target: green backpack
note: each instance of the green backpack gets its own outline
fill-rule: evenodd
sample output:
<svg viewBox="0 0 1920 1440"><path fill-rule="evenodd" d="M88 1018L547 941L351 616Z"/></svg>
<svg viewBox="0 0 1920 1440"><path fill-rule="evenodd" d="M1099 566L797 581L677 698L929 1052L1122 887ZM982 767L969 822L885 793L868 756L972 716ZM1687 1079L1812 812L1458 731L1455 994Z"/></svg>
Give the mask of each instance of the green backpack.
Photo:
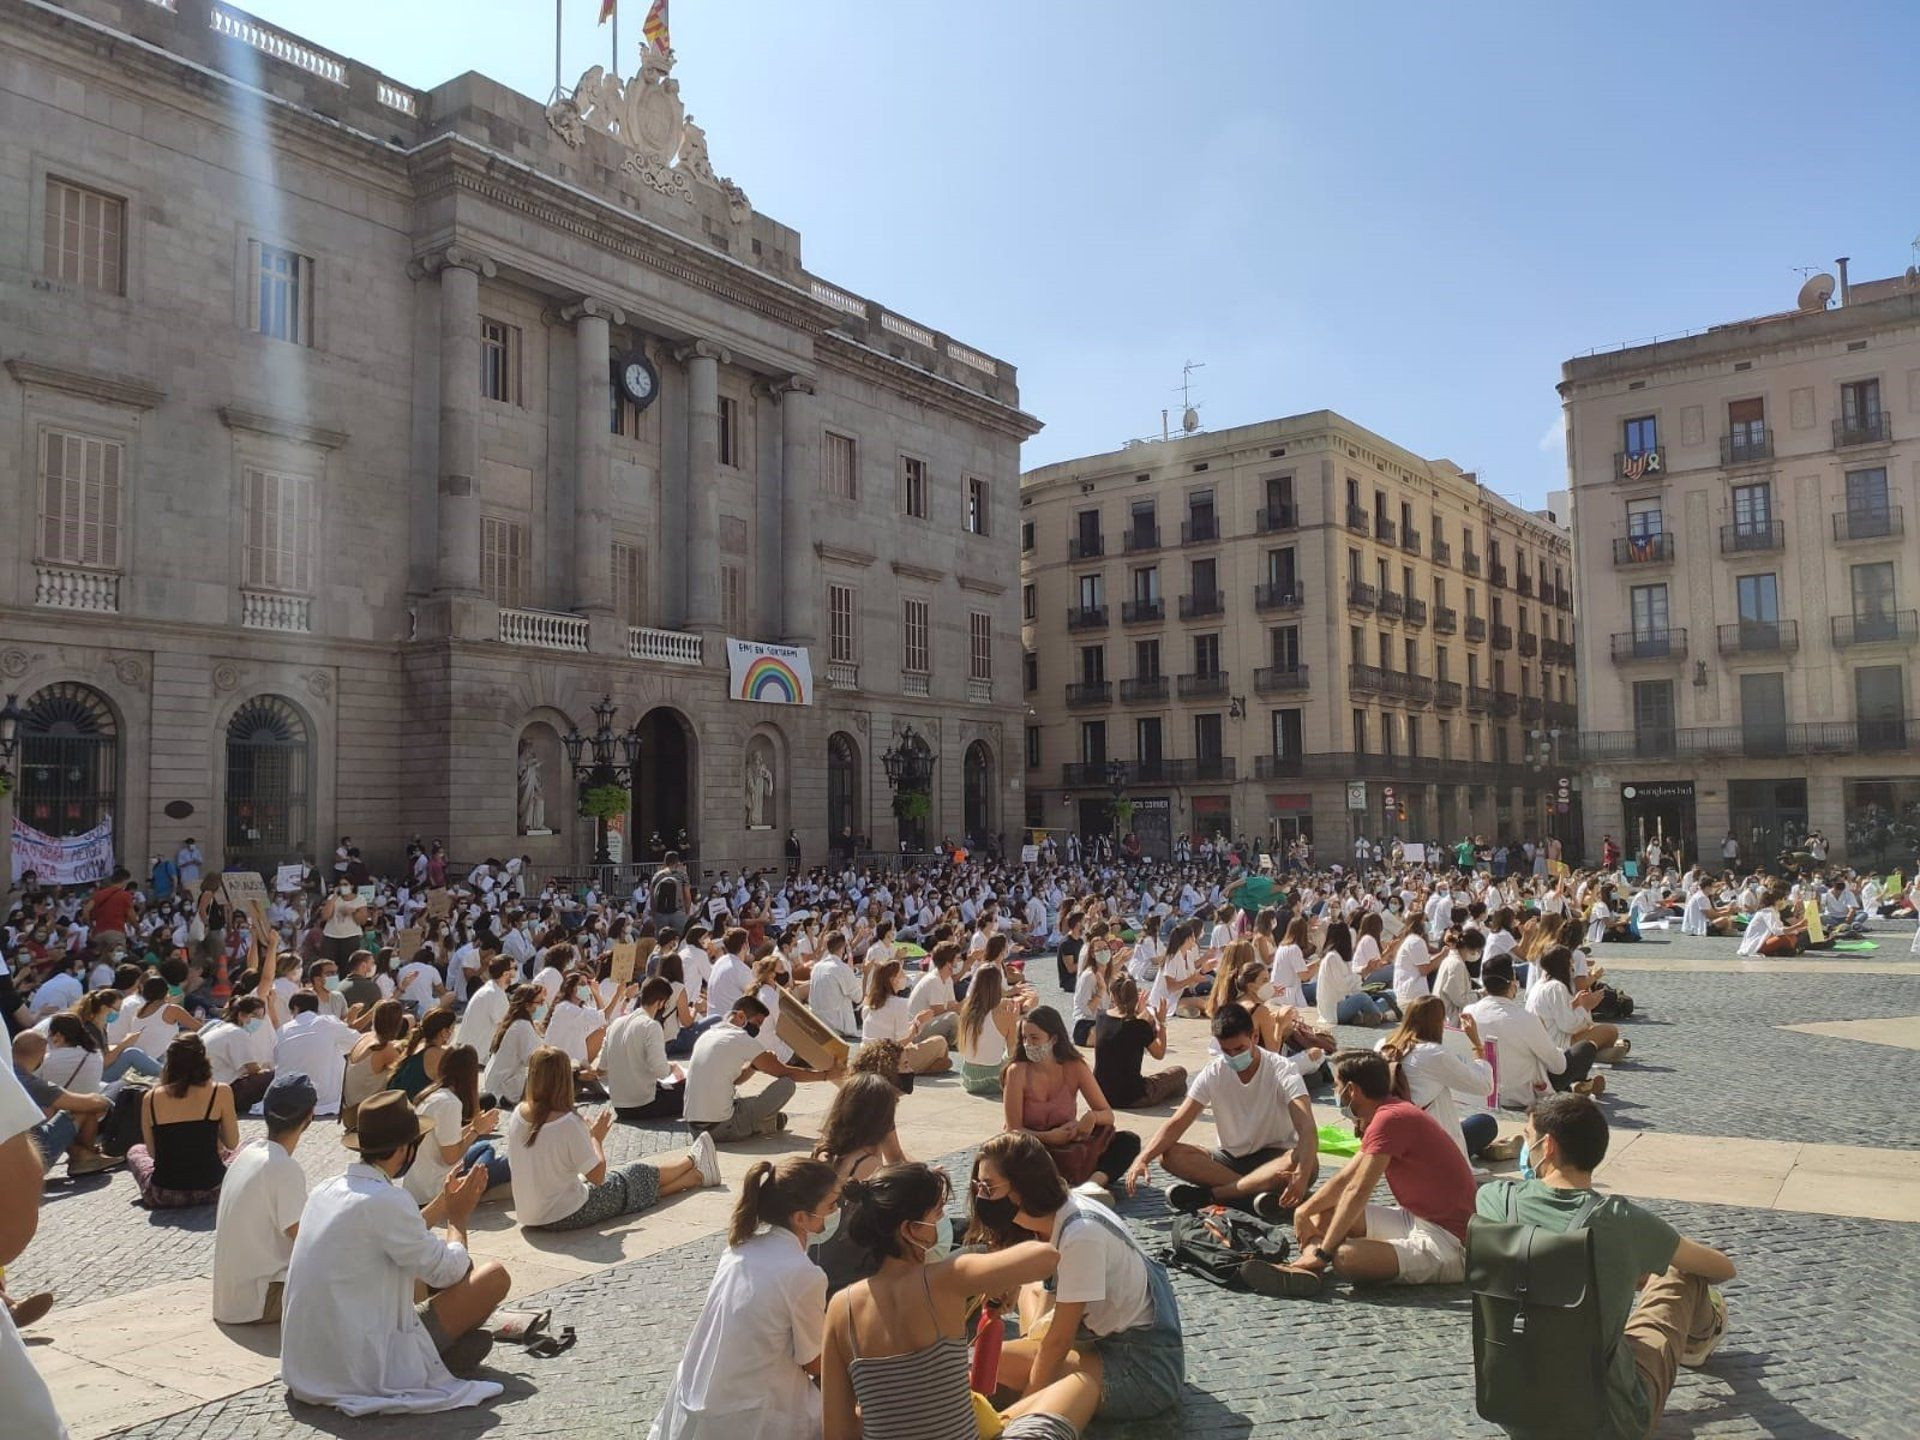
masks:
<svg viewBox="0 0 1920 1440"><path fill-rule="evenodd" d="M1504 1221L1473 1216L1468 1228L1466 1276L1472 1294L1476 1408L1481 1418L1516 1431L1582 1440L1602 1434L1606 1413L1606 1382L1613 1347L1602 1336L1592 1237L1586 1226L1603 1197L1590 1193L1565 1231L1522 1223L1517 1219L1515 1182L1507 1182Z"/></svg>

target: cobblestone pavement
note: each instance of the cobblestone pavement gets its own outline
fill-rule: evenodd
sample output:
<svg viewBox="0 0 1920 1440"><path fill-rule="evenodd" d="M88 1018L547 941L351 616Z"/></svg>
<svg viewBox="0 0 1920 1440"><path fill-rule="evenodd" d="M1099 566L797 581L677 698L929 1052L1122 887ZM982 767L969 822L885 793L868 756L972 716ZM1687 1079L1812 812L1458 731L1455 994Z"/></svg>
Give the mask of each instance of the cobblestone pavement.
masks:
<svg viewBox="0 0 1920 1440"><path fill-rule="evenodd" d="M1728 1292L1734 1319L1728 1342L1707 1372L1683 1375L1662 1436L1910 1437L1920 1379L1920 1225L1660 1201L1647 1202L1685 1231L1733 1253L1743 1273ZM1808 973L1760 974L1672 970L1617 972L1641 1008L1627 1027L1636 1053L1616 1071L1607 1107L1621 1130L1860 1144L1920 1150L1920 1124L1902 1106L1915 1062L1911 1050L1776 1029L1786 1023L1920 1014L1920 969L1890 975L1823 973L1814 959ZM1466 1299L1459 1287L1287 1303L1228 1293L1183 1277L1177 1280L1188 1336L1190 1385L1178 1423L1094 1429L1095 1437L1268 1435L1304 1421L1320 1435L1456 1436L1493 1433L1472 1416ZM514 1300L549 1306L582 1337L577 1349L551 1362L532 1361L514 1347L496 1348L491 1368L508 1389L490 1408L447 1416L357 1421L289 1402L277 1384L263 1385L120 1433L143 1436L421 1436L613 1434L646 1425L658 1405L719 1252L715 1234ZM134 1203L131 1178L121 1173L51 1185L39 1236L8 1276L14 1293L56 1287L64 1308L210 1273L212 1209L151 1216ZM1732 941L1672 939L1600 950L1601 961L1727 961ZM675 1127L615 1127L608 1144L614 1162L682 1147ZM339 1172L347 1156L324 1129L297 1152L313 1183ZM1121 1206L1150 1244L1166 1223L1157 1191ZM1909 928L1883 934L1874 961L1909 963ZM1052 964L1030 967L1044 990L1052 991ZM1379 1033L1350 1029L1342 1039L1370 1045ZM1856 1319L1872 1296L1871 1329Z"/></svg>

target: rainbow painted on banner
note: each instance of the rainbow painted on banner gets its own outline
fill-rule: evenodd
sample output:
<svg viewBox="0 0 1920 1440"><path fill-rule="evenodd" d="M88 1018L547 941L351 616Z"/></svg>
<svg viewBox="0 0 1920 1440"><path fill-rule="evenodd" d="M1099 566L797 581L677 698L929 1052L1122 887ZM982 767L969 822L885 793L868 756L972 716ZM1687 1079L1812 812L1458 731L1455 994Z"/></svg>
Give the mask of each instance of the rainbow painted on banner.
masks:
<svg viewBox="0 0 1920 1440"><path fill-rule="evenodd" d="M770 656L761 656L751 663L743 676L737 698L754 701L767 700L776 703L803 704L804 691L800 677L793 668L784 661Z"/></svg>

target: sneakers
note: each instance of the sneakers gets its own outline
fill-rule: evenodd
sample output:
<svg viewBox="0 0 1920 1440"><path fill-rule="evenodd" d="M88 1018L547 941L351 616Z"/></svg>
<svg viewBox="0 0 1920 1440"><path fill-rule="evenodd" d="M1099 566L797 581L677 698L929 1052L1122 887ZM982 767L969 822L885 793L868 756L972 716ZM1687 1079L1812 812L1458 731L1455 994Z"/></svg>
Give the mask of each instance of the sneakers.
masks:
<svg viewBox="0 0 1920 1440"><path fill-rule="evenodd" d="M69 1177L80 1177L94 1174L118 1167L125 1163L124 1157L110 1157L98 1151L91 1151L82 1153L69 1159L67 1173Z"/></svg>
<svg viewBox="0 0 1920 1440"><path fill-rule="evenodd" d="M1495 1140L1481 1152L1482 1158L1495 1161L1510 1161L1517 1158L1524 1143L1524 1137L1517 1135L1509 1135Z"/></svg>
<svg viewBox="0 0 1920 1440"><path fill-rule="evenodd" d="M717 1151L711 1132L702 1132L689 1151L704 1186L711 1187L720 1185L722 1179L717 1160Z"/></svg>
<svg viewBox="0 0 1920 1440"><path fill-rule="evenodd" d="M1287 1267L1260 1260L1250 1260L1242 1264L1237 1277L1250 1291L1271 1298L1313 1298L1323 1294L1326 1280L1319 1273Z"/></svg>
<svg viewBox="0 0 1920 1440"><path fill-rule="evenodd" d="M1251 1208L1256 1217L1273 1224L1290 1223L1293 1217L1293 1209L1282 1205L1278 1192L1261 1192L1252 1197Z"/></svg>
<svg viewBox="0 0 1920 1440"><path fill-rule="evenodd" d="M1208 1187L1189 1183L1177 1183L1167 1189L1165 1198L1169 1207L1177 1211L1194 1212L1214 1203L1212 1192Z"/></svg>
<svg viewBox="0 0 1920 1440"><path fill-rule="evenodd" d="M1114 1204L1114 1197L1111 1191L1097 1182L1091 1180L1073 1187L1073 1194L1090 1198L1110 1207Z"/></svg>
<svg viewBox="0 0 1920 1440"><path fill-rule="evenodd" d="M1610 1064L1617 1064L1631 1052L1631 1041L1623 1037L1611 1045L1598 1051L1596 1057L1598 1061Z"/></svg>
<svg viewBox="0 0 1920 1440"><path fill-rule="evenodd" d="M1724 1339L1727 1325L1727 1306L1718 1287L1709 1287L1707 1294L1712 1313L1709 1331L1706 1336L1697 1338L1688 1337L1678 1354L1679 1364L1688 1368L1697 1368L1705 1364Z"/></svg>
<svg viewBox="0 0 1920 1440"><path fill-rule="evenodd" d="M1606 1077L1601 1074L1594 1074L1588 1079L1576 1082L1572 1086L1573 1093L1585 1096L1597 1096L1605 1093L1607 1086Z"/></svg>

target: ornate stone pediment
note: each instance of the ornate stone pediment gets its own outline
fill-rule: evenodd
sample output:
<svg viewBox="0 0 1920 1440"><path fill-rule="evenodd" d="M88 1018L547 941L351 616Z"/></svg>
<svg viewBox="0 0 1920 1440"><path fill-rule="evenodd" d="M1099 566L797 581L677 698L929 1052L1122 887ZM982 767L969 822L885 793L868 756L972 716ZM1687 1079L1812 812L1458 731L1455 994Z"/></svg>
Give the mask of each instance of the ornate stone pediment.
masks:
<svg viewBox="0 0 1920 1440"><path fill-rule="evenodd" d="M693 202L695 183L717 191L726 199L732 220L743 224L751 215L751 205L743 189L713 170L704 131L685 110L680 98L678 82L671 77L674 56L643 45L641 71L624 82L597 64L584 73L570 95L558 97L546 108L549 126L569 146L579 148L590 130L609 136L628 152L621 168L661 194Z"/></svg>

